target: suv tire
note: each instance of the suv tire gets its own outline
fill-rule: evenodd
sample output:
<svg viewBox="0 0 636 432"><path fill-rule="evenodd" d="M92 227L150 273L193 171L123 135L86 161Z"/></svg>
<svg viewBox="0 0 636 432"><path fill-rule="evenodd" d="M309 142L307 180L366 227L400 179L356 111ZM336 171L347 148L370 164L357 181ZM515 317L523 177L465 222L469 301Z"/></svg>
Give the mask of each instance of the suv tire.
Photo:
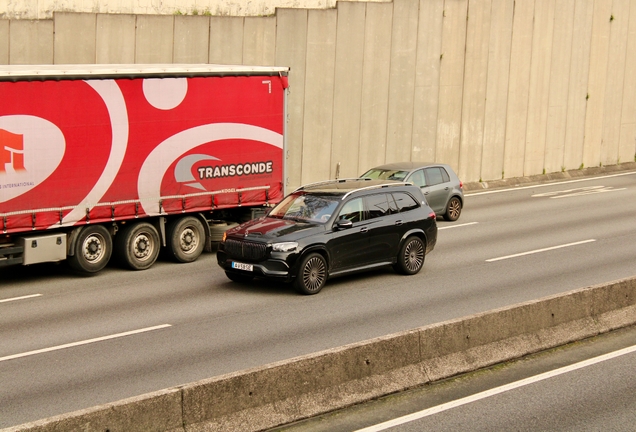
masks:
<svg viewBox="0 0 636 432"><path fill-rule="evenodd" d="M321 255L317 253L311 253L303 258L299 267L297 276L294 282L294 286L297 291L303 294L310 295L317 294L324 287L327 277L327 264L325 258Z"/></svg>
<svg viewBox="0 0 636 432"><path fill-rule="evenodd" d="M460 216L462 208L462 204L459 198L453 196L447 203L446 211L444 215L444 219L448 221L456 221Z"/></svg>
<svg viewBox="0 0 636 432"><path fill-rule="evenodd" d="M411 236L406 239L401 247L397 258L397 262L394 266L394 270L399 273L407 275L413 275L419 272L423 266L425 257L425 249L423 241L419 237Z"/></svg>

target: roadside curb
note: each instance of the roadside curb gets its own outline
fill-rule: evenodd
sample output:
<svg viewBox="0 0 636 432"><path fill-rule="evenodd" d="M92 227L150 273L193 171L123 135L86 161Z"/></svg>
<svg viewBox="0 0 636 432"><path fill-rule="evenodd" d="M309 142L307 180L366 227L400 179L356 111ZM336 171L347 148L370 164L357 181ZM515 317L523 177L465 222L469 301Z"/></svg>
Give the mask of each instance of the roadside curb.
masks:
<svg viewBox="0 0 636 432"><path fill-rule="evenodd" d="M627 326L636 324L636 276L564 293L361 342L193 383L6 429L3 432L111 431L259 431L331 411L399 391L475 370Z"/></svg>
<svg viewBox="0 0 636 432"><path fill-rule="evenodd" d="M540 184L554 182L562 180L574 179L627 171L636 170L636 162L628 162L620 164L586 168L524 177L518 177L489 181L464 183L464 192L473 192L488 189L492 189Z"/></svg>

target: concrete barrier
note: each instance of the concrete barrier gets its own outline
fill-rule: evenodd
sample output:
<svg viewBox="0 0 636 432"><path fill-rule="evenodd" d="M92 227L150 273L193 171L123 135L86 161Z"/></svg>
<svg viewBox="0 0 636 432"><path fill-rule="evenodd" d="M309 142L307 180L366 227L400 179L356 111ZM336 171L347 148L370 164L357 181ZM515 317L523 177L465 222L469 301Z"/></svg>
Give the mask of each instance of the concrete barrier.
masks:
<svg viewBox="0 0 636 432"><path fill-rule="evenodd" d="M636 277L573 291L353 344L218 377L3 430L7 432L28 431L110 431L258 431L323 413L367 400L530 354L636 323Z"/></svg>

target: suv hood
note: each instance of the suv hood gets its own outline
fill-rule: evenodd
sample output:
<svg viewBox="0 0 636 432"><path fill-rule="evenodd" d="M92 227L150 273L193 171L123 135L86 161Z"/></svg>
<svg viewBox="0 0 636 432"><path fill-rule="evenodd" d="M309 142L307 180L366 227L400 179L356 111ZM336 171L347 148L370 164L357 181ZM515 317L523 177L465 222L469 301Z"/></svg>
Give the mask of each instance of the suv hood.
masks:
<svg viewBox="0 0 636 432"><path fill-rule="evenodd" d="M228 237L233 237L237 236L252 240L265 242L270 241L287 240L285 236L291 236L290 240L297 240L315 233L324 230L324 225L307 222L299 222L294 220L274 218L268 216L246 222L232 229L227 232Z"/></svg>

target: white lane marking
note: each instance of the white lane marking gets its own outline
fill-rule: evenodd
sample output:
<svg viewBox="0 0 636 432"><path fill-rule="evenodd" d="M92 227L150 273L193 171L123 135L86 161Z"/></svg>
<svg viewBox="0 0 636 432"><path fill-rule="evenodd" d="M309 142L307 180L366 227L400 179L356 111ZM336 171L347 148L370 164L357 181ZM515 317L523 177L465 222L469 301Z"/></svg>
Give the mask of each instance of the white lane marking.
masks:
<svg viewBox="0 0 636 432"><path fill-rule="evenodd" d="M531 251L510 255L491 259L487 259L486 262L493 262L517 257L527 255L548 251L578 245L593 242L597 240L593 239L589 239L587 240L566 244L545 248L539 249Z"/></svg>
<svg viewBox="0 0 636 432"><path fill-rule="evenodd" d="M609 178L636 174L636 172L630 172L628 173L623 173L605 176L595 177L580 179L559 182L540 184L534 185L493 190L473 193L466 193L467 196L473 196L491 194L511 191L518 190L551 186L587 181Z"/></svg>
<svg viewBox="0 0 636 432"><path fill-rule="evenodd" d="M568 197L577 196L588 195L598 193L610 192L615 191L626 190L626 188L624 188L614 189L610 187L605 187L607 188L589 191L581 192L567 195L563 195L551 197L551 199L555 199Z"/></svg>
<svg viewBox="0 0 636 432"><path fill-rule="evenodd" d="M32 294L34 295L29 295L11 298L4 299L0 299L0 303L15 301L32 298L42 296L42 294Z"/></svg>
<svg viewBox="0 0 636 432"><path fill-rule="evenodd" d="M636 345L629 347L566 366L501 386L472 395L401 417L356 431L357 432L377 432L429 416L502 393L567 373L628 354L636 352Z"/></svg>
<svg viewBox="0 0 636 432"><path fill-rule="evenodd" d="M591 186L579 188L565 190L555 191L532 195L532 197L552 197L561 194L568 194L572 192L588 192L605 187L601 185L596 186Z"/></svg>
<svg viewBox="0 0 636 432"><path fill-rule="evenodd" d="M0 362L29 356L63 349L113 339L160 329L172 326L169 324L163 324L157 326L149 327L131 331L95 338L51 347L8 356L0 357Z"/></svg>
<svg viewBox="0 0 636 432"><path fill-rule="evenodd" d="M438 227L438 231L439 230L462 227L471 225L478 224L478 222L472 222L468 223L461 224L449 226Z"/></svg>
<svg viewBox="0 0 636 432"><path fill-rule="evenodd" d="M588 195L592 194L608 192L625 190L627 188L622 188L614 189L613 187L599 186L592 186L580 188L566 190L556 191L532 195L533 198L542 197L548 197L552 199Z"/></svg>

